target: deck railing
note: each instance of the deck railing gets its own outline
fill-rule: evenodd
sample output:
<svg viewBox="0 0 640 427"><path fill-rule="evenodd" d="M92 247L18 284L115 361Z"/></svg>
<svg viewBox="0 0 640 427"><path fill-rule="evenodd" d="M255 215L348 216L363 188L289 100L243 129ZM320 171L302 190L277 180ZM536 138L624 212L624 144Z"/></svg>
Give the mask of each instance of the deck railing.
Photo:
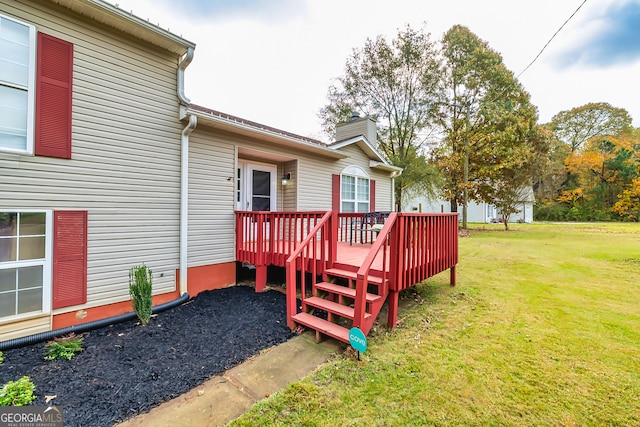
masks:
<svg viewBox="0 0 640 427"><path fill-rule="evenodd" d="M263 290L266 283L266 267L270 265L285 266L286 260L296 248L310 233L326 213L318 211L306 212L272 212L236 211L236 259L256 267L256 286L259 291ZM331 249L335 252L335 243Z"/></svg>
<svg viewBox="0 0 640 427"><path fill-rule="evenodd" d="M357 244L372 242L368 255L358 269L356 283L355 317L354 324L362 328L366 333L372 325L364 321L366 303L365 298L370 276L375 275L378 280L382 277L383 288L378 292L389 299L389 325L394 326L397 318L398 292L450 268L450 283L455 285L455 268L458 261L458 217L456 213L442 214L391 213L381 230L375 232L365 231L371 236L354 239L354 232L362 232L361 213L309 212L258 212L238 211L236 215L236 260L246 262L256 267L256 291L262 291L266 284L266 269L268 265L287 266L287 292L288 320L296 311L295 292L300 279L302 296L313 285L307 282L307 275L314 280L336 261L338 241Z"/></svg>
<svg viewBox="0 0 640 427"><path fill-rule="evenodd" d="M331 240L335 241L337 228L333 227L336 216L329 210L316 224L306 237L289 256L286 262L286 280L287 320L290 328L294 327L292 318L297 312L296 293L298 289L303 298L307 294L307 290L311 290L317 277L329 266L335 258L335 252L331 253ZM296 286L298 274L300 286Z"/></svg>
<svg viewBox="0 0 640 427"><path fill-rule="evenodd" d="M392 290L400 291L448 269L455 267L458 261L458 217L457 213L432 214L400 213L396 222L395 237L398 247L396 262L398 266L396 279L392 283ZM455 277L452 275L452 284L455 284Z"/></svg>

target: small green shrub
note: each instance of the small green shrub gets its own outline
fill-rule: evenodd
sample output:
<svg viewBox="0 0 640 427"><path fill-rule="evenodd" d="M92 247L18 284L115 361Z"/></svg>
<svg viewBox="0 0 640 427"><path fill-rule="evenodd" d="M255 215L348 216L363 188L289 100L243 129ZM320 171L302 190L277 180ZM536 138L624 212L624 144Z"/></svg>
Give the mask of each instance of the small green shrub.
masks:
<svg viewBox="0 0 640 427"><path fill-rule="evenodd" d="M56 338L52 341L46 344L47 356L45 356L45 360L51 361L61 359L69 360L75 356L78 353L83 351L82 346L83 338L79 337L72 333L68 336Z"/></svg>
<svg viewBox="0 0 640 427"><path fill-rule="evenodd" d="M4 385L0 391L0 406L25 406L30 404L37 398L33 394L35 390L35 384L26 376L24 376L15 382L10 381Z"/></svg>
<svg viewBox="0 0 640 427"><path fill-rule="evenodd" d="M129 288L132 301L133 307L142 325L146 325L149 321L152 313L152 271L143 264L143 265L131 268L129 275Z"/></svg>
<svg viewBox="0 0 640 427"><path fill-rule="evenodd" d="M0 350L0 364L2 364L4 360L3 358L3 354Z"/></svg>

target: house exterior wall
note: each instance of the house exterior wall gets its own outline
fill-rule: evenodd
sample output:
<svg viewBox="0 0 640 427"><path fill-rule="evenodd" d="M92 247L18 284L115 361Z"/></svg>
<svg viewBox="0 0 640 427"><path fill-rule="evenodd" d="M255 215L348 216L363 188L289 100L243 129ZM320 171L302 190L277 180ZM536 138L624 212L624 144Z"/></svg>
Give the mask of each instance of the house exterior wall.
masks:
<svg viewBox="0 0 640 427"><path fill-rule="evenodd" d="M369 168L369 157L355 145L345 147L340 150L350 157L339 160L324 158L298 150L280 147L256 139L216 130L200 123L190 136L189 161L189 229L188 266L194 268L220 266L235 261L235 222L234 211L236 207L236 158L238 152L247 153L239 156L241 160L265 163L277 166L277 209L283 211L312 211L332 209L332 175L341 173L346 167L356 165L365 170L376 183L376 210L391 210L391 180L388 173ZM287 172L291 172L291 181L284 187L280 182L280 177ZM199 281L195 285L189 278L189 286L206 286ZM226 285L220 283L208 285L214 287Z"/></svg>
<svg viewBox="0 0 640 427"><path fill-rule="evenodd" d="M235 158L236 154L235 146L227 141L220 133L212 132L204 128L196 128L190 136L189 169L188 264L191 267L229 262L235 262L235 221L233 213L236 207L235 200Z"/></svg>
<svg viewBox="0 0 640 427"><path fill-rule="evenodd" d="M178 56L127 37L50 3L8 0L0 0L2 14L35 26L36 30L73 43L72 159L67 159L0 153L0 210L88 210L87 303L54 311L58 314L128 301L128 271L132 266L144 263L154 272L154 295L175 291L179 254L180 136L182 125L179 121L176 75ZM10 329L16 331L22 327L15 323ZM38 332L38 328L30 327L30 333Z"/></svg>

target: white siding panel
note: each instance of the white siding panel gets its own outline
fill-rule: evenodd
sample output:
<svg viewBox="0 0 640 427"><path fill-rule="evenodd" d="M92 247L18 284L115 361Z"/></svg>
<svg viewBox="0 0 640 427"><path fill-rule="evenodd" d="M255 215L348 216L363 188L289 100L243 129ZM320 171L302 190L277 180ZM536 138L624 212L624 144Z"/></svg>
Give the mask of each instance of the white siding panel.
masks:
<svg viewBox="0 0 640 427"><path fill-rule="evenodd" d="M179 263L180 136L183 125L178 119L179 114L176 87L177 56L112 32L106 27L96 26L90 21L65 14L65 9L46 3L0 0L3 13L34 24L38 30L74 43L74 71L72 133L73 143L71 160L0 153L0 209L75 209L88 211L88 301L86 305L57 311L57 313L129 300L128 287L128 272L131 267L144 263L154 271L154 295L175 290L175 273Z"/></svg>
<svg viewBox="0 0 640 427"><path fill-rule="evenodd" d="M40 316L17 322L0 325L0 336L2 341L6 341L17 338L38 333L45 332L51 330L51 317L48 315L44 316Z"/></svg>
<svg viewBox="0 0 640 427"><path fill-rule="evenodd" d="M234 163L235 149L233 145L224 140L218 134L196 128L190 137L189 164L189 237L188 263L190 267L235 261L235 178Z"/></svg>

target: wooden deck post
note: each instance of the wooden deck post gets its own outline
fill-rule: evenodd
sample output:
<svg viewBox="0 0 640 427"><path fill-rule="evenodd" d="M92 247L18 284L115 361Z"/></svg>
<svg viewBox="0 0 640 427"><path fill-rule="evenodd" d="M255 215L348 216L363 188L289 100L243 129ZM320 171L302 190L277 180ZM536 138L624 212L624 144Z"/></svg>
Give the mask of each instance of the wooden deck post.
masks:
<svg viewBox="0 0 640 427"><path fill-rule="evenodd" d="M332 213L331 218L329 222L329 248L327 264L327 268L333 268L333 265L337 258L337 248L339 221L338 212L334 210Z"/></svg>
<svg viewBox="0 0 640 427"><path fill-rule="evenodd" d="M256 266L256 271L255 288L256 292L261 292L265 290L267 279L267 266L265 265L260 265Z"/></svg>
<svg viewBox="0 0 640 427"><path fill-rule="evenodd" d="M454 266L450 268L450 286L452 286L452 287L456 285L456 267L454 264Z"/></svg>
<svg viewBox="0 0 640 427"><path fill-rule="evenodd" d="M395 328L397 321L398 310L399 292L392 290L390 290L388 297L388 321L387 326L390 328Z"/></svg>

